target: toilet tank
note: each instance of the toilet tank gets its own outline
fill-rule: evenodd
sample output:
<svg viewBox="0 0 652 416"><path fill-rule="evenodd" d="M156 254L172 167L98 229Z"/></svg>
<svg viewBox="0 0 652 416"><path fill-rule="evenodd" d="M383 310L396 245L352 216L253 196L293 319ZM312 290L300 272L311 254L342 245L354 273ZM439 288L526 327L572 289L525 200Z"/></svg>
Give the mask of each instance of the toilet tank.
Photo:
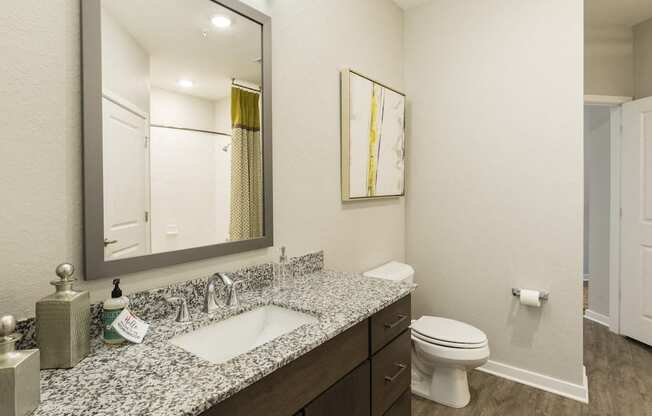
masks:
<svg viewBox="0 0 652 416"><path fill-rule="evenodd" d="M399 282L414 283L414 269L409 265L399 262L393 261L369 271L362 273L366 277L371 277L389 280Z"/></svg>

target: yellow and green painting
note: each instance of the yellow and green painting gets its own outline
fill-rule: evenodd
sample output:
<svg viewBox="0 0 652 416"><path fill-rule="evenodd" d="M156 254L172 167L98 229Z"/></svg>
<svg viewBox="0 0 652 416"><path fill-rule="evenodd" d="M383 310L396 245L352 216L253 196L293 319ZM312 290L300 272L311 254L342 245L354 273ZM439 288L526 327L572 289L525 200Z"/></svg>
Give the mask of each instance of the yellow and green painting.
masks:
<svg viewBox="0 0 652 416"><path fill-rule="evenodd" d="M393 196L400 196L404 194L404 159L405 131L404 126L405 96L358 74L352 72L350 76L350 125L349 162L349 190L350 198L361 198Z"/></svg>

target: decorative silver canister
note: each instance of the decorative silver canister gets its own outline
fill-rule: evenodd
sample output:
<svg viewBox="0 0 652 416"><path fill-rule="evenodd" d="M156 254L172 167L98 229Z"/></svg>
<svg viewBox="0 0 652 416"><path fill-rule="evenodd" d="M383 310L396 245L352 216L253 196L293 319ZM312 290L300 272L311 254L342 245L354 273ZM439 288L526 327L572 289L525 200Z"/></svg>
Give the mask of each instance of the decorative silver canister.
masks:
<svg viewBox="0 0 652 416"><path fill-rule="evenodd" d="M36 336L41 356L41 369L60 368L72 368L89 354L90 346L90 297L88 291L78 292L71 287L76 279L72 277L74 273L74 266L70 264L61 264L55 270L60 279L50 282L56 289L55 293L42 299L36 303Z"/></svg>
<svg viewBox="0 0 652 416"><path fill-rule="evenodd" d="M14 333L16 326L16 322L13 316L2 316L0 320L0 416L23 416L31 413L40 405L40 368L39 349L17 351L15 349L15 343L21 339L21 334Z"/></svg>

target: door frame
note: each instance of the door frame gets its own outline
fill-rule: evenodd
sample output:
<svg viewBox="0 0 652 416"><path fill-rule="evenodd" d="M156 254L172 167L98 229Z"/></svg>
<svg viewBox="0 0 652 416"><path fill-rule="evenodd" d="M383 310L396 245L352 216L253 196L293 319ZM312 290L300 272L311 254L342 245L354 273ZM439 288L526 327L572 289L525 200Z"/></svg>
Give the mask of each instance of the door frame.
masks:
<svg viewBox="0 0 652 416"><path fill-rule="evenodd" d="M605 107L610 108L610 195L611 199L610 206L610 225L609 258L610 262L609 269L609 313L608 326L612 332L620 334L621 281L620 270L621 244L621 153L622 131L622 105L633 100L633 97L585 95L584 104L588 106Z"/></svg>

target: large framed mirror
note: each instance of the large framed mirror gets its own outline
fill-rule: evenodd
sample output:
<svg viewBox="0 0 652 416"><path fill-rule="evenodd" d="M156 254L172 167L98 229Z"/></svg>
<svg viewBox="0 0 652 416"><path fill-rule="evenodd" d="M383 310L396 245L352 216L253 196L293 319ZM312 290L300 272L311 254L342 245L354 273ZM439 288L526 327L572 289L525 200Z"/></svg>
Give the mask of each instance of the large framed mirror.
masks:
<svg viewBox="0 0 652 416"><path fill-rule="evenodd" d="M95 279L273 246L272 165L271 18L237 0L83 0L82 5L85 278Z"/></svg>

